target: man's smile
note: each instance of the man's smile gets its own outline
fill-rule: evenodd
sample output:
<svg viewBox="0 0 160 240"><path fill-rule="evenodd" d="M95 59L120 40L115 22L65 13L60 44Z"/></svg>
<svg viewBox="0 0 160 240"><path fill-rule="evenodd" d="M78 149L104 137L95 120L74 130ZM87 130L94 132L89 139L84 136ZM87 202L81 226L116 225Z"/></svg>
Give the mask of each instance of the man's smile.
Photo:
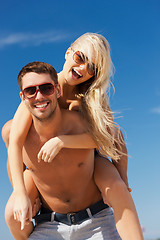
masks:
<svg viewBox="0 0 160 240"><path fill-rule="evenodd" d="M39 103L34 104L35 109L36 108L40 108L38 109L42 108L40 109L46 109L49 104L48 100L47 102Z"/></svg>

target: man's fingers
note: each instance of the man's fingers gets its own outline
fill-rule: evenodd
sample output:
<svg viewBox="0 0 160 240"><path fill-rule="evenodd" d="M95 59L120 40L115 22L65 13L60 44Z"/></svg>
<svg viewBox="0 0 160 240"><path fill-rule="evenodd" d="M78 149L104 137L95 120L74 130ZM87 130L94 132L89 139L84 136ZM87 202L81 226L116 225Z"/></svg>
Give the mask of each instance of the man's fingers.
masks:
<svg viewBox="0 0 160 240"><path fill-rule="evenodd" d="M32 221L32 207L30 207L29 210L29 221Z"/></svg>

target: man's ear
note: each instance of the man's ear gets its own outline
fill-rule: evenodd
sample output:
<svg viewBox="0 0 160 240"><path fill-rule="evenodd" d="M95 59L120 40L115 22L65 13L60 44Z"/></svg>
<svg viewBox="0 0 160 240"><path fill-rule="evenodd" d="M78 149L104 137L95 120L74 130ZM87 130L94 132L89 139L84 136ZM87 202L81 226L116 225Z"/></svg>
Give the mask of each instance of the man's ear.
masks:
<svg viewBox="0 0 160 240"><path fill-rule="evenodd" d="M56 87L56 94L57 98L61 97L61 88L59 84L57 84Z"/></svg>
<svg viewBox="0 0 160 240"><path fill-rule="evenodd" d="M20 97L23 102L25 99L23 94L21 90L20 95Z"/></svg>
<svg viewBox="0 0 160 240"><path fill-rule="evenodd" d="M67 57L71 51L71 47L69 47L66 52L65 55L65 59L67 59Z"/></svg>

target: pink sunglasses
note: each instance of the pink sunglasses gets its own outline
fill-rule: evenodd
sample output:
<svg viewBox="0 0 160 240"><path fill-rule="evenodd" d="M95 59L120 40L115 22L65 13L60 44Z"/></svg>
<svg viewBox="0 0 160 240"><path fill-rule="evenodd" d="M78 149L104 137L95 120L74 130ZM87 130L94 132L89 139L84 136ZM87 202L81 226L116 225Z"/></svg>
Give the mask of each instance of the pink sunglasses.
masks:
<svg viewBox="0 0 160 240"><path fill-rule="evenodd" d="M24 96L24 98L30 99L36 97L38 91L40 91L40 93L47 96L52 95L55 91L55 86L53 84L49 83L44 83L46 84L43 84L32 86L25 88L22 92Z"/></svg>

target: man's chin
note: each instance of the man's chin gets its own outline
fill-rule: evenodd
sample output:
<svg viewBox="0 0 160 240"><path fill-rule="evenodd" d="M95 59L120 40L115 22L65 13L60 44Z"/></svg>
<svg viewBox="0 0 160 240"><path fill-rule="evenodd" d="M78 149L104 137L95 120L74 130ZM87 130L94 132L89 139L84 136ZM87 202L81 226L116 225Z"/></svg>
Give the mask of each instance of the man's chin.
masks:
<svg viewBox="0 0 160 240"><path fill-rule="evenodd" d="M51 118L48 116L43 116L37 115L33 115L37 120L41 122L47 121Z"/></svg>
<svg viewBox="0 0 160 240"><path fill-rule="evenodd" d="M40 111L40 110L36 108L32 108L28 109L33 117L38 120L42 122L46 122L51 120L54 116L57 108L57 103L56 106L52 109L48 110L50 109L46 109L45 111Z"/></svg>
<svg viewBox="0 0 160 240"><path fill-rule="evenodd" d="M53 117L54 115L54 111L52 112L51 113L47 115L42 113L43 114L33 114L32 112L32 114L37 120L41 122L45 122L50 121Z"/></svg>

